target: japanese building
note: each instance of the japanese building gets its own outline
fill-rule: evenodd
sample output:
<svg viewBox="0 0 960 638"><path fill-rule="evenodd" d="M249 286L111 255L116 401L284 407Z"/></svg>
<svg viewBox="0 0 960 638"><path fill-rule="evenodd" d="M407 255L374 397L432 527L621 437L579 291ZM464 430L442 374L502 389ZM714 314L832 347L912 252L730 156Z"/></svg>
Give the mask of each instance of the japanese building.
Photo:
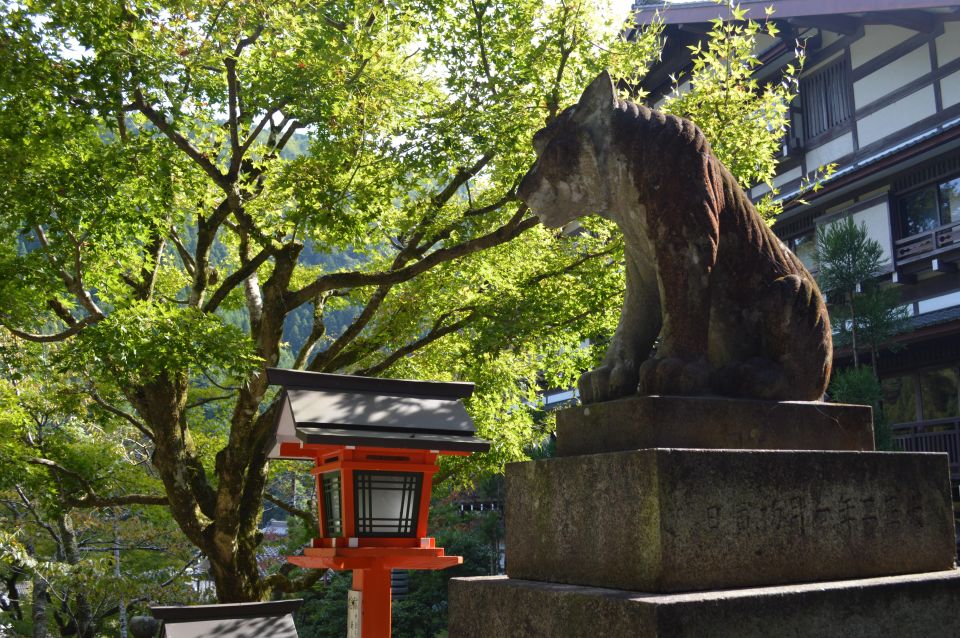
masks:
<svg viewBox="0 0 960 638"><path fill-rule="evenodd" d="M882 285L895 287L910 313L909 328L894 339L903 348L879 353L878 368L883 388L884 411L892 425L897 445L906 450L949 452L954 483L960 478L960 236L960 4L927 0L847 0L838 3L819 0L742 0L741 5L752 19L765 20L765 8L772 5L780 36L759 38L757 54L764 64L757 73L758 81L777 78L782 67L793 60L796 41L804 42L807 59L799 81L800 93L791 106L791 128L785 137L775 184L786 205L773 230L815 274L815 229L848 215L882 246L887 263ZM730 16L728 7L710 1L663 4L635 3L636 25L649 24L658 9L666 23L664 56L643 81L652 106L674 89L673 75L682 83L690 64L690 46L704 40L714 18ZM802 204L794 198L804 180L828 163L837 163L837 171L818 193L807 193ZM834 368L849 364L849 349L837 349ZM753 198L762 197L769 189L763 184L750 190Z"/></svg>

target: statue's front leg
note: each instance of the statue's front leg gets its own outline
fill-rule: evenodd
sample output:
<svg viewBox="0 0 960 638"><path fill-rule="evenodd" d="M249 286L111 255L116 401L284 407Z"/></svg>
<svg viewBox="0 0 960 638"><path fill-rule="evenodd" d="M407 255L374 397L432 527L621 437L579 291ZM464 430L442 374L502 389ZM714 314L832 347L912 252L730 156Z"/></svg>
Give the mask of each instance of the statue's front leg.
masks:
<svg viewBox="0 0 960 638"><path fill-rule="evenodd" d="M601 366L583 374L578 383L581 402L585 404L605 401L636 394L641 364L649 357L660 328L660 303L655 271L649 261L644 262L628 248L625 300L619 323Z"/></svg>
<svg viewBox="0 0 960 638"><path fill-rule="evenodd" d="M659 283L664 296L661 302L663 318L661 337L656 356L643 363L639 371L638 393L642 394L661 395L703 395L711 392L711 369L708 359L708 340L711 306L711 286L717 282L710 280L716 260L716 243L708 233L698 234L694 228L678 226L656 247Z"/></svg>

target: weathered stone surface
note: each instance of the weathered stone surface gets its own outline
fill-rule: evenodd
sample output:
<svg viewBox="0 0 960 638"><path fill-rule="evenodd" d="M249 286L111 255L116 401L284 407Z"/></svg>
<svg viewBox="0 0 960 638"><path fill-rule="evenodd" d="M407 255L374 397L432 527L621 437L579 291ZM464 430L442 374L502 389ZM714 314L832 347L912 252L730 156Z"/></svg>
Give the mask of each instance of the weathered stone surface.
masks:
<svg viewBox="0 0 960 638"><path fill-rule="evenodd" d="M918 453L696 450L692 449L649 449L625 452L560 458L508 465L506 501L506 568L512 578L655 592L671 592L754 586L937 571L954 567L955 543L946 454Z"/></svg>
<svg viewBox="0 0 960 638"><path fill-rule="evenodd" d="M595 403L635 394L702 396L711 394L773 400L817 400L823 396L830 374L832 355L831 333L826 308L814 278L763 221L734 178L713 153L705 137L693 122L620 99L610 74L603 72L589 85L576 105L568 108L532 138L538 159L518 185L517 195L547 226L559 227L584 214L597 214L615 222L624 235L626 288L621 316L601 366L582 375L578 384L583 403Z"/></svg>
<svg viewBox="0 0 960 638"><path fill-rule="evenodd" d="M627 636L639 638L875 638L879 636L901 637L954 638L960 635L960 616L957 612L957 602L960 598L960 571L943 572L824 583L682 594L653 594L516 580L500 577L451 579L449 587L449 638L621 638Z"/></svg>
<svg viewBox="0 0 960 638"><path fill-rule="evenodd" d="M648 448L705 448L841 450L868 451L874 449L872 410L868 406L807 402L784 402L745 400L711 397L638 396L612 401L568 408L557 413L557 456L567 456Z"/></svg>

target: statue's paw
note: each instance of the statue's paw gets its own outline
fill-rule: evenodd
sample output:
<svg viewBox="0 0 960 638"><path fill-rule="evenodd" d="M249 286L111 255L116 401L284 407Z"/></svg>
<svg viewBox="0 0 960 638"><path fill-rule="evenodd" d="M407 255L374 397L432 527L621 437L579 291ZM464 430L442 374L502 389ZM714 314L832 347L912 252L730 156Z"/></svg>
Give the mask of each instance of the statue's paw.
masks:
<svg viewBox="0 0 960 638"><path fill-rule="evenodd" d="M614 364L606 364L585 373L579 378L578 387L581 403L585 404L601 402L635 394L637 385L637 367L626 362L618 362Z"/></svg>
<svg viewBox="0 0 960 638"><path fill-rule="evenodd" d="M639 374L638 393L642 395L679 395L696 396L710 393L710 366L704 358L688 359L677 357L649 358L640 368Z"/></svg>
<svg viewBox="0 0 960 638"><path fill-rule="evenodd" d="M766 400L788 400L792 398L812 396L817 400L817 391L806 387L810 385L789 378L782 366L765 358L757 357L746 361L726 365L715 371L713 384L719 394L726 396Z"/></svg>

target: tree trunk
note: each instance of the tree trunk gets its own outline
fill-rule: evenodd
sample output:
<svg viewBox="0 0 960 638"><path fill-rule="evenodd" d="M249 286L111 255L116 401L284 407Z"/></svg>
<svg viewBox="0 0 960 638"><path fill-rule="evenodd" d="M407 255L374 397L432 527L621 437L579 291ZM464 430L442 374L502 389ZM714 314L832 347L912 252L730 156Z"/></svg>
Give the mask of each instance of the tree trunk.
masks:
<svg viewBox="0 0 960 638"><path fill-rule="evenodd" d="M33 603L32 608L33 638L48 638L49 634L47 628L48 624L47 609L48 604L47 585L42 578L35 576L33 579Z"/></svg>
<svg viewBox="0 0 960 638"><path fill-rule="evenodd" d="M854 367L857 368L859 367L857 340L857 332L856 327L857 325L855 312L853 304L853 292L849 292L848 305L851 321L851 344Z"/></svg>
<svg viewBox="0 0 960 638"><path fill-rule="evenodd" d="M115 512L113 521L114 541L114 574L119 583L121 576L121 570L120 563L121 559L120 550L120 539ZM121 593L118 604L119 624L119 628L120 638L127 638L127 612L124 598Z"/></svg>
<svg viewBox="0 0 960 638"><path fill-rule="evenodd" d="M92 609L89 600L83 591L73 592L75 603L72 619L76 626L77 638L95 638L94 626ZM80 556L76 536L71 519L68 514L61 514L58 518L58 525L62 543L65 561L71 565L79 564Z"/></svg>

